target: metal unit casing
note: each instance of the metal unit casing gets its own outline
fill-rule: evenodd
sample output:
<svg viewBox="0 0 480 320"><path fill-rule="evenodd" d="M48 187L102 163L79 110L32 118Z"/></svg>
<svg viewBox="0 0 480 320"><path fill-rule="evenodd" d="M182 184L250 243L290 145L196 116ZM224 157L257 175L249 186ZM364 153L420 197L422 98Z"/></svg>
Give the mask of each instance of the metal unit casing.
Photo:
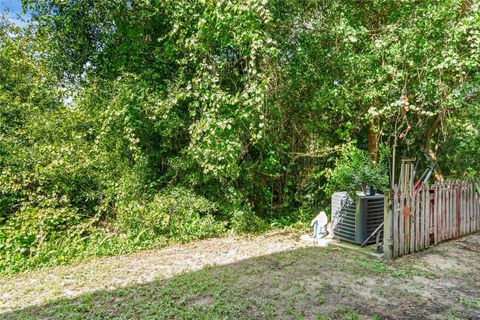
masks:
<svg viewBox="0 0 480 320"><path fill-rule="evenodd" d="M375 230L383 221L384 213L384 196L379 194L372 196L367 196L358 194L353 201L346 192L337 192L332 195L332 230L335 237L345 241L358 244L362 244ZM372 237L367 244L375 243L375 237Z"/></svg>

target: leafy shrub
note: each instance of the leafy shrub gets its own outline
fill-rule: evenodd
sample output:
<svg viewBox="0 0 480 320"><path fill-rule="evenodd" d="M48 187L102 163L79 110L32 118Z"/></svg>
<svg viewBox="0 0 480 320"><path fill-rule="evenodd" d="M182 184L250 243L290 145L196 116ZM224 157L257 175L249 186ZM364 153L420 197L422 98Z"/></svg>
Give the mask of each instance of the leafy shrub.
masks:
<svg viewBox="0 0 480 320"><path fill-rule="evenodd" d="M256 232L268 229L268 225L261 219L251 211L243 209L238 208L231 211L230 224L231 229L240 232Z"/></svg>
<svg viewBox="0 0 480 320"><path fill-rule="evenodd" d="M215 219L214 214L218 213L217 205L185 188L178 187L165 190L144 201L129 201L117 208L117 215L110 228L105 227L105 222L100 223L96 217L89 218L81 215L78 211L68 208L44 208L40 207L26 208L9 217L6 223L0 226L0 272L14 272L36 267L66 264L89 257L122 254L166 244L173 241L187 241L220 234L226 231L226 223Z"/></svg>
<svg viewBox="0 0 480 320"><path fill-rule="evenodd" d="M136 201L129 202L118 209L117 218L117 222L122 230L136 230L140 232L144 230L159 235L164 235L181 240L187 240L204 237L221 233L225 230L225 224L215 220L214 215L218 210L217 205L209 201L203 197L197 195L191 191L181 187L176 187L164 191L155 195L151 200L142 202Z"/></svg>
<svg viewBox="0 0 480 320"><path fill-rule="evenodd" d="M276 215L274 216L268 217L268 220L270 228L278 229L285 228L290 228L303 229L309 226L312 219L317 213L310 207L308 208L301 207L296 210L289 211L285 212L280 215Z"/></svg>
<svg viewBox="0 0 480 320"><path fill-rule="evenodd" d="M76 210L69 208L54 208L28 207L14 214L4 225L0 227L0 270L3 268L2 264L25 262L39 258L46 247L51 246L58 239L62 237L65 233L72 232L72 227L79 225L82 220L81 217ZM55 246L50 249L57 250Z"/></svg>
<svg viewBox="0 0 480 320"><path fill-rule="evenodd" d="M378 190L382 190L388 186L388 169L383 165L385 156L385 152L383 152L380 161L376 163L370 159L368 153L363 150L359 149L352 145L349 145L343 154L336 162L334 170L327 170L328 184L327 182L326 188L327 194L331 195L334 191L346 191L352 194L361 189L362 185L375 186Z"/></svg>

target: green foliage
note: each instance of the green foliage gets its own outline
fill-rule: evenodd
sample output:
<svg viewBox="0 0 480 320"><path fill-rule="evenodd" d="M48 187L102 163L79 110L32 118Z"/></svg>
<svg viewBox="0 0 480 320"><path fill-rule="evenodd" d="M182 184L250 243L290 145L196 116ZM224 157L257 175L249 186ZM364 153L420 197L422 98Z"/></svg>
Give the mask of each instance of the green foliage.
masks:
<svg viewBox="0 0 480 320"><path fill-rule="evenodd" d="M0 227L0 253L4 262L8 263L13 263L17 260L22 260L25 256L33 259L40 254L43 244L49 243L70 228L78 224L80 220L78 213L73 210L69 210L65 208L55 209L57 208L27 208L18 212L14 216L10 217L7 223Z"/></svg>
<svg viewBox="0 0 480 320"><path fill-rule="evenodd" d="M143 248L148 248L174 241L182 242L225 233L225 223L214 219L213 213L217 210L216 205L201 197L195 195L190 191L180 188L175 188L155 196L147 203L129 202L124 206L119 205L115 222L112 226L118 230L110 230L100 227L98 217L87 218L81 215L75 210L64 208L25 208L9 218L6 224L0 226L0 272L11 272L33 267L69 263L86 257L126 253Z"/></svg>
<svg viewBox="0 0 480 320"><path fill-rule="evenodd" d="M468 299L462 297L461 299L460 297L460 303L465 306L469 308L475 309L480 307L480 302L476 300Z"/></svg>
<svg viewBox="0 0 480 320"><path fill-rule="evenodd" d="M268 229L268 225L265 221L261 219L250 210L235 209L231 214L230 223L230 227L234 230L241 232L256 232L263 231Z"/></svg>
<svg viewBox="0 0 480 320"><path fill-rule="evenodd" d="M166 234L173 238L181 240L189 240L219 234L225 231L225 224L214 219L214 214L218 211L218 207L213 203L202 197L196 195L192 192L183 188L174 188L155 195L150 201L143 203L134 200L118 206L116 220L120 227L126 231L133 230L139 232L146 232L156 234Z"/></svg>
<svg viewBox="0 0 480 320"><path fill-rule="evenodd" d="M30 226L31 212L71 212L64 231L49 237L35 257L44 257L36 263L30 255L23 252L11 259L26 266L67 261L86 255L126 251L175 239L182 241L232 231L257 231L294 224L302 225L327 205L333 190L357 190L364 181L382 190L386 184L387 167L383 158L375 165L363 150L376 157L379 145L391 145L397 136L397 156L423 150L435 154L446 177L478 176L480 64L480 10L478 1L325 1L321 3L295 0L149 1L48 1L24 0L24 5L36 22L22 29L0 20L0 222L3 232L13 232L15 225ZM29 239L36 230L12 236ZM1 253L13 257L15 250ZM19 250L28 245L17 241Z"/></svg>
<svg viewBox="0 0 480 320"><path fill-rule="evenodd" d="M441 137L440 142L442 146L439 153L440 163L448 163L448 166L442 166L444 173L452 178L465 179L478 177L480 174L480 163L477 158L480 153L480 128L478 119L480 119L480 107L473 117L458 119L451 119L446 124L450 133L448 137Z"/></svg>
<svg viewBox="0 0 480 320"><path fill-rule="evenodd" d="M372 161L367 152L359 149L352 145L349 145L335 163L335 169L327 171L328 182L326 186L326 192L330 195L336 191L346 191L352 195L361 190L362 186L372 186L381 191L385 190L388 186L388 167L385 167L385 157L383 156L378 163Z"/></svg>

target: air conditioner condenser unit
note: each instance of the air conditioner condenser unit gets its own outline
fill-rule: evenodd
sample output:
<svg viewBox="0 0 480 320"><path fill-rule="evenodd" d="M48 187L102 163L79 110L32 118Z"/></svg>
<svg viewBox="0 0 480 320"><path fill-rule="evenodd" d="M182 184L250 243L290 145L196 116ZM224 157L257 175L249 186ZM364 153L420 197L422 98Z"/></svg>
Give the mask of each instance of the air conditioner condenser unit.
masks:
<svg viewBox="0 0 480 320"><path fill-rule="evenodd" d="M357 194L356 198L352 199L346 192L335 192L332 196L332 227L333 235L338 238L345 241L357 244L362 244L378 227L383 222L384 214L384 196L380 194L373 196L368 196ZM372 237L367 244L375 243L376 239Z"/></svg>

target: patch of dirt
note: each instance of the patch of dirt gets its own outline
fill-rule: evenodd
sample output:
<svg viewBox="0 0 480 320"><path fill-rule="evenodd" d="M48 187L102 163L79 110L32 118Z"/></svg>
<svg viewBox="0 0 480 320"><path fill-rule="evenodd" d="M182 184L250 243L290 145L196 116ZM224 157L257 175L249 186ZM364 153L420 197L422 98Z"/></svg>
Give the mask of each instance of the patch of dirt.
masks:
<svg viewBox="0 0 480 320"><path fill-rule="evenodd" d="M63 298L70 298L99 290L110 290L135 284L150 282L155 279L166 279L185 272L199 270L214 265L222 267L212 268L212 272L232 276L228 285L247 295L234 303L246 303L246 318L264 318L265 305L271 307L277 318L294 319L300 316L306 319L316 319L319 314L334 319L351 319L351 312L361 319L370 319L375 316L380 319L480 319L480 233L438 245L420 253L403 257L392 262L384 262L335 247L324 248L313 247L311 242L300 240L301 234L294 232L275 232L258 236L217 238L141 252L130 255L97 259L77 265L45 269L0 279L0 313L43 304ZM208 290L184 301L185 305L201 311L211 309L222 295L212 295Z"/></svg>
<svg viewBox="0 0 480 320"><path fill-rule="evenodd" d="M133 254L99 258L76 265L55 267L31 271L0 279L0 313L35 305L43 304L53 299L76 297L97 290L110 290L135 284L146 283L156 279L170 278L181 273L199 270L212 265L225 265L246 259L295 249L311 245L311 243L299 240L301 235L297 232L285 231L276 231L257 236L234 236L222 238L212 238L191 243L174 245L158 249L142 251Z"/></svg>
<svg viewBox="0 0 480 320"><path fill-rule="evenodd" d="M215 303L215 299L211 296L207 295L202 295L204 296L197 297L189 303L193 306L196 308L201 309L207 309L209 306L214 304Z"/></svg>

